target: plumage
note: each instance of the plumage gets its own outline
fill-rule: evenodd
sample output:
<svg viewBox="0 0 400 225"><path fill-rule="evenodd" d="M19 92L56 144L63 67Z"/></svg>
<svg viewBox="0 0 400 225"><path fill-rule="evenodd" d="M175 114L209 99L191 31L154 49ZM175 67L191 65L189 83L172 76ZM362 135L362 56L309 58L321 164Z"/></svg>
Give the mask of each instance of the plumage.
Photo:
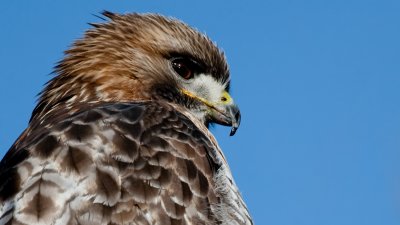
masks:
<svg viewBox="0 0 400 225"><path fill-rule="evenodd" d="M186 225L203 224L253 224L245 204L234 182L225 158L215 139L207 128L210 123L230 125L235 133L240 121L239 110L229 95L229 72L223 53L205 36L185 24L174 19L152 14L130 14L122 15L104 12L109 21L95 25L66 52L66 56L55 69L55 76L42 92L38 104L34 110L28 127L17 140L0 163L0 224L135 224L178 224Z"/></svg>

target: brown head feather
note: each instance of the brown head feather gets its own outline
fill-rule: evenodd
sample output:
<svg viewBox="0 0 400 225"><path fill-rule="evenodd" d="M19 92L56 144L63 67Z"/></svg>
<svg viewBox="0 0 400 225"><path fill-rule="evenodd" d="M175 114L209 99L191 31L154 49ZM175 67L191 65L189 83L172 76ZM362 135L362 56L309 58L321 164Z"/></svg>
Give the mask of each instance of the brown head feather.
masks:
<svg viewBox="0 0 400 225"><path fill-rule="evenodd" d="M60 107L67 107L73 111L75 105L84 102L102 102L144 100L157 98L159 94L155 88L163 85L176 86L170 78L172 71L168 60L175 55L183 55L188 56L203 64L209 74L213 75L218 80L224 82L228 80L229 74L228 67L223 54L209 38L183 23L177 20L154 14L131 14L121 15L108 12L102 14L111 20L104 23L93 24L93 28L86 32L83 38L75 42L71 48L65 52L66 56L55 68L55 77L49 81L46 87L41 93L39 102L32 115L31 120L44 120L49 113Z"/></svg>

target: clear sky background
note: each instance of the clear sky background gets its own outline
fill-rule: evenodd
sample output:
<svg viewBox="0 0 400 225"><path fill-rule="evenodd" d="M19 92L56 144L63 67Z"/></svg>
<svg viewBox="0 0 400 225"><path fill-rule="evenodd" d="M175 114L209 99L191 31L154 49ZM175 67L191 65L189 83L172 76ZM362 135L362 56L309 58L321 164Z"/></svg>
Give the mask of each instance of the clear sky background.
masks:
<svg viewBox="0 0 400 225"><path fill-rule="evenodd" d="M217 126L212 128L229 161L238 185L257 224L292 225L400 225L400 42L400 2L376 0L302 1L285 0L273 1L115 1L0 1L0 156L2 156L26 126L36 100L36 95L51 76L52 68L62 57L62 52L89 27L86 22L100 22L94 15L105 9L116 12L156 12L178 18L206 33L225 51L231 68L232 80L232 94L242 111L242 124L235 137L229 137L229 128Z"/></svg>

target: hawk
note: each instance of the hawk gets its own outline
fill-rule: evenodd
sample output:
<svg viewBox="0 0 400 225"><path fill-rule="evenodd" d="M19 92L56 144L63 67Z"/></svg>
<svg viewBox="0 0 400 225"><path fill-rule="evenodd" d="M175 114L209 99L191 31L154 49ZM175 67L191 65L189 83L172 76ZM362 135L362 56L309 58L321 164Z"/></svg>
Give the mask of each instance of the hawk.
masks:
<svg viewBox="0 0 400 225"><path fill-rule="evenodd" d="M214 137L208 130L208 126L213 123L231 126L233 135L240 124L240 111L229 94L230 78L228 66L224 55L209 38L180 21L155 14L118 14L105 11L104 22L93 24L83 37L75 42L55 68L55 76L46 85L32 114L28 127L15 142L0 163L0 224L62 225L67 224L122 224L143 225L147 224L180 225L222 224L243 225L254 224L233 179L226 160Z"/></svg>

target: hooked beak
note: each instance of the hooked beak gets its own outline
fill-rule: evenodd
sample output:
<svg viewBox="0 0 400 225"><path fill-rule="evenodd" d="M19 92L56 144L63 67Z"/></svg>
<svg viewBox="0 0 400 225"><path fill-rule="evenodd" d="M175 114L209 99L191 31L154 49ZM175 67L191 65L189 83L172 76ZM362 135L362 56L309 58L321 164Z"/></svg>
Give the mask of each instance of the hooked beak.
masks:
<svg viewBox="0 0 400 225"><path fill-rule="evenodd" d="M210 109L209 116L212 122L222 125L227 126L232 126L230 136L233 136L236 132L240 124L241 116L239 108L236 104L234 104L232 99L228 92L224 91L220 101L216 103L212 103L202 98L197 96L186 90L182 90L183 94L184 94L201 102L206 105Z"/></svg>
<svg viewBox="0 0 400 225"><path fill-rule="evenodd" d="M235 104L228 104L230 105L225 105L221 107L216 107L212 109L211 113L211 117L213 121L219 124L232 127L231 129L230 136L233 136L236 132L240 124L241 116L240 111L237 105Z"/></svg>

